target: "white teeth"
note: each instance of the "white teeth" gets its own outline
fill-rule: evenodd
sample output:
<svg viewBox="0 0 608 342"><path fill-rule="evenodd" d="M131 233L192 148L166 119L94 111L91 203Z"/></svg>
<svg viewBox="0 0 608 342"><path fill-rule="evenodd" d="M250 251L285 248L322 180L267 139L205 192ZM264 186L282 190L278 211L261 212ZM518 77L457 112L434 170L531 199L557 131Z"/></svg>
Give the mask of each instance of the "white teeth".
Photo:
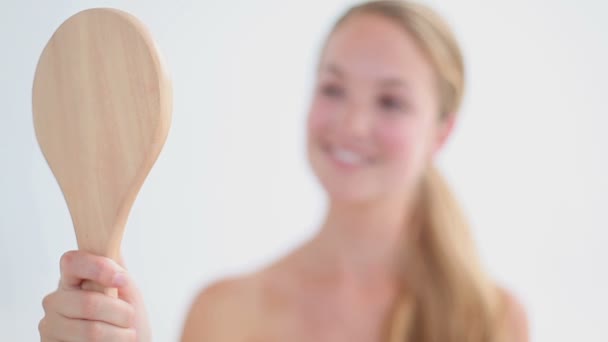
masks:
<svg viewBox="0 0 608 342"><path fill-rule="evenodd" d="M360 155L352 151L344 149L336 148L334 149L333 150L333 156L339 161L348 164L357 164L355 165L361 164L364 162L364 158Z"/></svg>

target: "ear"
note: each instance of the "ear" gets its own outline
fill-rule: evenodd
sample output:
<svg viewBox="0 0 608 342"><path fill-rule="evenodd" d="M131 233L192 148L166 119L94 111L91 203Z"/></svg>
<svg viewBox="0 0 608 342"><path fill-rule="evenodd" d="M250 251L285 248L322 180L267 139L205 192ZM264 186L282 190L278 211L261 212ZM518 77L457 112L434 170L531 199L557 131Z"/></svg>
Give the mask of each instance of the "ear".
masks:
<svg viewBox="0 0 608 342"><path fill-rule="evenodd" d="M447 141L449 137L450 137L455 125L457 116L456 113L449 113L443 118L441 118L438 124L438 129L433 148L433 155L436 155L443 147Z"/></svg>

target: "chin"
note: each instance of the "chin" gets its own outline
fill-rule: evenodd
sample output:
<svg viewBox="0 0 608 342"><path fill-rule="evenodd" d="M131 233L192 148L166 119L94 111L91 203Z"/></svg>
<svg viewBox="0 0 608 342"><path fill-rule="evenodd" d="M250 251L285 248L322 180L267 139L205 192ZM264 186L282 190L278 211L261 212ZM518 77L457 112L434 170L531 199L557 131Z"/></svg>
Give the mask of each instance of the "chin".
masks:
<svg viewBox="0 0 608 342"><path fill-rule="evenodd" d="M371 165L358 165L348 161L340 160L331 155L327 148L320 148L318 147L308 153L309 162L316 177L325 191L330 201L350 203L360 203L367 202L377 197L378 190L376 185L377 177L374 173Z"/></svg>
<svg viewBox="0 0 608 342"><path fill-rule="evenodd" d="M379 197L379 192L377 188L376 180L373 175L369 174L345 174L323 167L313 167L314 172L330 201L344 203L352 203L352 204L369 202Z"/></svg>
<svg viewBox="0 0 608 342"><path fill-rule="evenodd" d="M323 187L328 198L332 202L346 203L350 203L355 204L368 202L377 196L374 196L368 191L366 191L359 186L347 186L344 184L329 184L322 182Z"/></svg>

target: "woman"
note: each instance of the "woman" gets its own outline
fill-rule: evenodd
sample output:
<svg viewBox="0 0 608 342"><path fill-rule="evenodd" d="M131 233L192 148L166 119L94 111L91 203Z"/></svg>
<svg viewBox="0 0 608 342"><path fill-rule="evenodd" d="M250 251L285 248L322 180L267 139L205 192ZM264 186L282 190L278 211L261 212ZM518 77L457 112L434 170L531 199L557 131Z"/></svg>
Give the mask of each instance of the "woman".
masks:
<svg viewBox="0 0 608 342"><path fill-rule="evenodd" d="M202 291L192 306L183 331L182 341L468 341L527 341L526 319L522 308L507 292L499 288L482 270L458 207L433 165L433 160L450 135L455 122L464 87L464 67L459 47L445 22L428 7L408 2L394 1L374 1L353 7L338 21L327 39L319 62L317 84L308 119L308 156L313 170L328 195L329 206L323 226L315 237L274 264L255 273L221 281ZM110 260L81 252L67 252L62 259L62 277L59 289L46 297L43 304L46 314L40 324L41 341L150 341L144 309L137 290L123 268ZM120 300L80 289L82 280L90 280L106 286L119 288Z"/></svg>

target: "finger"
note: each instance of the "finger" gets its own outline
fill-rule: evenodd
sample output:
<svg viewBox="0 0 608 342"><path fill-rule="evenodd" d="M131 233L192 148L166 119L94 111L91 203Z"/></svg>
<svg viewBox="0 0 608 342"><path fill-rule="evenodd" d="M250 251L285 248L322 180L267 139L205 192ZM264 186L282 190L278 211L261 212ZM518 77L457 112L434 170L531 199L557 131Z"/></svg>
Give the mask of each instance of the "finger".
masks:
<svg viewBox="0 0 608 342"><path fill-rule="evenodd" d="M48 329L46 325L49 321L45 319L47 318L43 318L39 323L38 328L39 333L41 342L59 342L59 340L52 338L47 335L47 329Z"/></svg>
<svg viewBox="0 0 608 342"><path fill-rule="evenodd" d="M41 342L60 342L58 341L65 342L57 338L58 334L56 330L59 330L54 325L56 320L51 320L50 315L46 315L39 323L38 327L39 333L41 337Z"/></svg>
<svg viewBox="0 0 608 342"><path fill-rule="evenodd" d="M46 313L55 312L69 319L80 319L96 321L100 321L120 327L127 328L133 327L135 323L135 312L133 306L123 300L105 295L97 292L73 290L60 290L44 298L43 303L43 307Z"/></svg>
<svg viewBox="0 0 608 342"><path fill-rule="evenodd" d="M70 319L57 314L52 314L44 317L44 323L40 326L42 336L52 341L73 342L88 342L93 341L106 342L125 341L123 342L136 341L135 329L117 327L104 322L73 319Z"/></svg>
<svg viewBox="0 0 608 342"><path fill-rule="evenodd" d="M63 340L59 340L53 337L49 336L49 331L50 327L47 326L48 322L48 320L45 316L45 318L41 319L39 324L38 325L38 331L40 334L40 342L66 342Z"/></svg>
<svg viewBox="0 0 608 342"><path fill-rule="evenodd" d="M122 286L125 284L115 284L121 278L120 274L126 271L112 260L108 258L94 255L83 251L71 251L64 254L61 259L61 278L60 287L66 289L79 289L83 280L89 280L109 288L118 286Z"/></svg>

